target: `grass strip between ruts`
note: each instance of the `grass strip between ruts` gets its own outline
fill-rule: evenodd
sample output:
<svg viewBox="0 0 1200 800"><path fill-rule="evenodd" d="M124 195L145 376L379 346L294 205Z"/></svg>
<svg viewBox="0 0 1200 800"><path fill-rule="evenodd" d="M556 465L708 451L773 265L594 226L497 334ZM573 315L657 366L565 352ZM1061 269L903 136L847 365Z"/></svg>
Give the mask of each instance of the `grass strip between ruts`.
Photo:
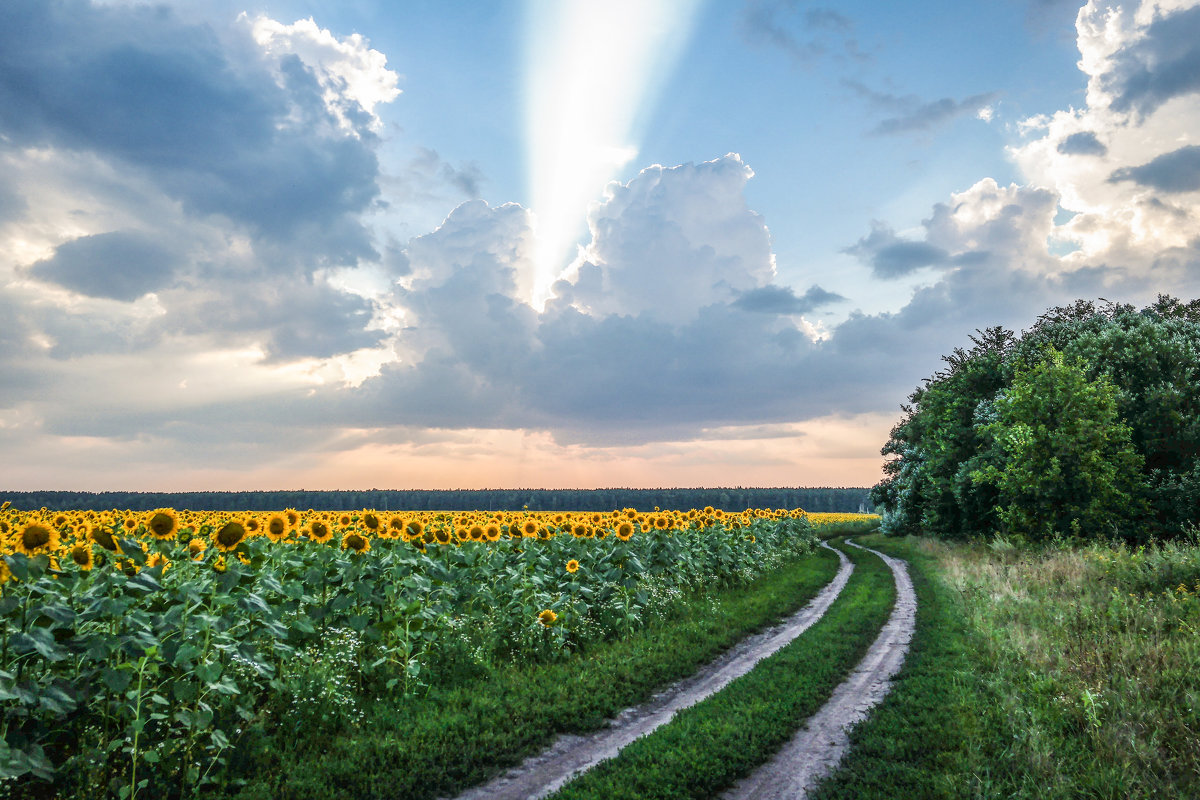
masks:
<svg viewBox="0 0 1200 800"><path fill-rule="evenodd" d="M281 749L276 741L264 742L257 757L250 754L244 766L263 776L242 788L240 798L385 798L403 800L451 796L494 775L546 747L558 734L593 731L622 709L645 701L656 691L688 675L748 635L803 607L834 576L839 564L836 554L820 547L814 552L744 586L689 600L666 624L651 626L624 639L597 644L563 662L501 667L479 681L451 688L433 687L426 696L367 707L367 719L350 735L331 736L321 731L292 731L290 745Z"/></svg>
<svg viewBox="0 0 1200 800"><path fill-rule="evenodd" d="M986 781L986 774L978 772L979 749L989 743L998 751L1004 748L1004 732L985 730L982 721L987 715L979 705L984 696L979 677L968 656L967 636L963 623L953 614L954 606L950 588L930 576L937 567L936 560L903 542L876 536L855 541L907 560L917 599L916 630L903 666L893 681L893 689L868 718L850 731L850 750L835 773L810 794L810 800L852 800L877 797L954 798L977 796L965 788L973 782L978 790Z"/></svg>
<svg viewBox="0 0 1200 800"><path fill-rule="evenodd" d="M770 758L816 712L864 655L888 618L897 596L892 572L876 555L852 548L843 548L856 566L846 588L822 619L798 638L716 694L677 715L669 724L627 746L617 757L597 766L552 796L557 800L637 798L641 800L714 797Z"/></svg>

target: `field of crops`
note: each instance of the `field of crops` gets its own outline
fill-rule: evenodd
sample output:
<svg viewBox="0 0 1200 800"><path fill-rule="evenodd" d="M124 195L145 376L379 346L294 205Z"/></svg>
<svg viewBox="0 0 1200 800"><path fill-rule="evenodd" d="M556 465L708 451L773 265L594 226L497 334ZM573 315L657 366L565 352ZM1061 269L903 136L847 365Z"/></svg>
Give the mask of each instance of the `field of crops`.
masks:
<svg viewBox="0 0 1200 800"><path fill-rule="evenodd" d="M528 512L470 513L300 512L240 515L160 509L149 513L16 511L0 508L0 627L0 699L5 707L0 772L20 796L192 796L225 781L242 733L271 717L275 726L353 726L363 713L359 698L400 699L420 694L446 674L499 663L543 663L563 659L592 642L620 638L669 613L682 597L747 582L812 549L816 541L804 511L619 511L583 514Z"/></svg>

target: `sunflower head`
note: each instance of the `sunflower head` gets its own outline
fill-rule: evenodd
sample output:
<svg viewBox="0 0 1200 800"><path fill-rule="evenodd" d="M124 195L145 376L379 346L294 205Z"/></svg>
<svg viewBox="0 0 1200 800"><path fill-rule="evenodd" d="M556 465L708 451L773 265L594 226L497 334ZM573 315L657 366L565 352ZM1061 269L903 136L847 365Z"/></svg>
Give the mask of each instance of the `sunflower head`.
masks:
<svg viewBox="0 0 1200 800"><path fill-rule="evenodd" d="M300 518L299 512L295 509L289 508L284 511L284 514L289 528L294 529L299 526Z"/></svg>
<svg viewBox="0 0 1200 800"><path fill-rule="evenodd" d="M484 527L478 524L473 524L468 530L468 538L473 541L482 541L485 536L485 532Z"/></svg>
<svg viewBox="0 0 1200 800"><path fill-rule="evenodd" d="M312 540L322 544L328 542L333 536L333 532L329 524L322 520L313 519L309 524L306 530L308 537Z"/></svg>
<svg viewBox="0 0 1200 800"><path fill-rule="evenodd" d="M60 535L57 529L47 522L36 518L28 521L23 525L15 538L14 546L17 551L22 552L29 556L33 556L42 553L48 553L58 549L60 541Z"/></svg>
<svg viewBox="0 0 1200 800"><path fill-rule="evenodd" d="M451 541L451 534L445 527L439 527L433 533L434 540L439 544L449 544Z"/></svg>
<svg viewBox="0 0 1200 800"><path fill-rule="evenodd" d="M363 527L372 535L376 534L383 529L383 521L376 513L367 511L363 513L360 520Z"/></svg>
<svg viewBox="0 0 1200 800"><path fill-rule="evenodd" d="M368 552L371 548L369 538L351 530L345 534L342 539L342 548L357 554Z"/></svg>
<svg viewBox="0 0 1200 800"><path fill-rule="evenodd" d="M574 559L570 559L566 564L566 571L569 573L574 573L578 571L580 567L578 560Z"/></svg>
<svg viewBox="0 0 1200 800"><path fill-rule="evenodd" d="M81 571L89 571L93 568L94 564L93 552L90 544L86 542L81 542L74 545L70 552L70 561L76 565Z"/></svg>
<svg viewBox="0 0 1200 800"><path fill-rule="evenodd" d="M282 514L271 514L268 517L264 526L264 530L269 540L273 542L279 542L286 536L290 529L286 517Z"/></svg>
<svg viewBox="0 0 1200 800"><path fill-rule="evenodd" d="M224 554L215 559L212 566L214 570L219 573L224 573L227 569L227 564Z"/></svg>
<svg viewBox="0 0 1200 800"><path fill-rule="evenodd" d="M488 525L485 529L484 534L488 541L496 541L500 539L501 535L501 530L500 525L494 523Z"/></svg>
<svg viewBox="0 0 1200 800"><path fill-rule="evenodd" d="M534 519L530 518L525 521L521 527L521 532L524 537L533 537L537 535L538 529L538 522Z"/></svg>
<svg viewBox="0 0 1200 800"><path fill-rule="evenodd" d="M178 529L179 523L178 518L172 509L158 509L145 520L146 527L150 534L157 539L164 540L173 537Z"/></svg>
<svg viewBox="0 0 1200 800"><path fill-rule="evenodd" d="M632 536L634 532L634 528L632 523L628 521L623 521L616 527L616 536L623 541L628 541Z"/></svg>
<svg viewBox="0 0 1200 800"><path fill-rule="evenodd" d="M207 542L201 538L197 537L191 539L188 544L189 555L195 560L201 559L207 547Z"/></svg>
<svg viewBox="0 0 1200 800"><path fill-rule="evenodd" d="M543 609L537 616L538 622L545 627L548 627L554 623L558 618L556 613L550 609Z"/></svg>
<svg viewBox="0 0 1200 800"><path fill-rule="evenodd" d="M237 548L249 533L249 525L240 520L235 519L228 521L213 534L213 544L224 552L229 552Z"/></svg>
<svg viewBox="0 0 1200 800"><path fill-rule="evenodd" d="M164 574L171 565L171 563L166 557L160 553L154 553L147 558L146 566L152 568L161 566Z"/></svg>
<svg viewBox="0 0 1200 800"><path fill-rule="evenodd" d="M90 527L88 535L91 540L106 550L113 552L119 552L120 549L111 529L106 525L94 525Z"/></svg>
<svg viewBox="0 0 1200 800"><path fill-rule="evenodd" d="M414 519L408 522L406 530L410 539L421 537L424 531L424 526L419 520Z"/></svg>

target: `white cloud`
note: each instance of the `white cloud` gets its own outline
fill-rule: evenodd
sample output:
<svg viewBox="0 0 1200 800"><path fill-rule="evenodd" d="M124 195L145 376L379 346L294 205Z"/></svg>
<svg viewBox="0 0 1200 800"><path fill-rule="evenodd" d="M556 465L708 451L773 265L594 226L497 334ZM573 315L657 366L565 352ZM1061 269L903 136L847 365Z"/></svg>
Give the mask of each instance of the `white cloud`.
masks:
<svg viewBox="0 0 1200 800"><path fill-rule="evenodd" d="M356 132L357 126L352 118L364 112L369 118L369 128L374 131L381 129L382 123L376 113L376 106L393 101L401 92L398 86L400 76L386 67L387 59L384 54L369 47L366 38L356 33L339 39L327 29L319 28L312 17L286 25L261 14L250 21L253 37L272 56L296 55L315 74L322 89L322 98L329 113L336 118L340 127L347 132Z"/></svg>

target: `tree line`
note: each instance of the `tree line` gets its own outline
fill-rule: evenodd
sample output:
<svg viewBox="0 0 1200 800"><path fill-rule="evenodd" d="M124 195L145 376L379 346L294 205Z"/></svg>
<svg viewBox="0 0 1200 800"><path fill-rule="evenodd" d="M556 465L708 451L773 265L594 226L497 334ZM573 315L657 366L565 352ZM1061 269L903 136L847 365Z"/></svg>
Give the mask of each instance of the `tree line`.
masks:
<svg viewBox="0 0 1200 800"><path fill-rule="evenodd" d="M711 506L728 510L751 508L799 508L819 512L856 512L869 510L868 487L765 488L727 487L723 488L593 489L371 490L350 491L308 491L115 492L39 491L7 492L0 495L21 510L111 509L150 510L163 507L212 511L269 511L287 508L322 510L372 509L389 510L518 510L524 508L535 511L607 511L630 507L647 512L657 506L664 509L687 509Z"/></svg>
<svg viewBox="0 0 1200 800"><path fill-rule="evenodd" d="M930 377L911 396L883 451L885 479L871 490L872 500L885 508L884 531L896 534L929 534L947 539L996 534L1033 540L1060 538L1119 538L1136 542L1177 537L1192 530L1200 516L1200 300L1186 302L1162 294L1154 304L1141 309L1125 304L1083 301L1049 310L1020 336L999 326L978 331L969 350L958 348L942 360L949 366Z"/></svg>

